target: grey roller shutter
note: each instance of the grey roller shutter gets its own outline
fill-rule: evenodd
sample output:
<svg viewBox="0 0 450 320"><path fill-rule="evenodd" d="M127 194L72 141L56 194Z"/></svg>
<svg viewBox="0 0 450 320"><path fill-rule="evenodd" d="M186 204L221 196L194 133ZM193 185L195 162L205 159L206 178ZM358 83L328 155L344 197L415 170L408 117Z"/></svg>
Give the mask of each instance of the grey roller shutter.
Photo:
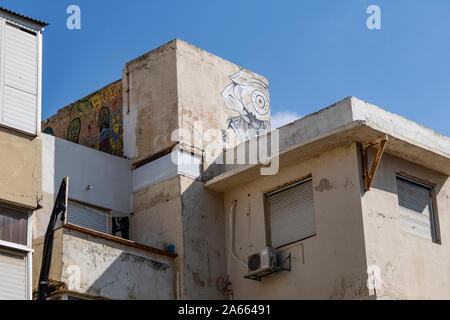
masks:
<svg viewBox="0 0 450 320"><path fill-rule="evenodd" d="M308 180L292 186L270 194L266 195L269 208L271 238L272 242L272 246L276 248L311 236L316 233L315 225L314 208L313 189L312 180Z"/></svg>
<svg viewBox="0 0 450 320"><path fill-rule="evenodd" d="M436 238L435 235L434 220L430 188L420 184L411 181L401 177L397 177L397 184L398 200L400 211L400 224L403 229L413 234L430 240L435 242Z"/></svg>
<svg viewBox="0 0 450 320"><path fill-rule="evenodd" d="M0 249L0 300L26 300L27 296L27 279L26 256L18 254Z"/></svg>
<svg viewBox="0 0 450 320"><path fill-rule="evenodd" d="M30 133L36 133L37 129L38 103L38 60L39 54L38 39L37 35L30 32L25 31L19 27L6 23L2 32L2 56L3 86L0 110L0 119L3 124Z"/></svg>
<svg viewBox="0 0 450 320"><path fill-rule="evenodd" d="M108 233L108 215L106 211L102 210L95 209L91 207L76 203L72 201L69 201L67 215L67 222L70 224L76 225L93 230L104 233Z"/></svg>

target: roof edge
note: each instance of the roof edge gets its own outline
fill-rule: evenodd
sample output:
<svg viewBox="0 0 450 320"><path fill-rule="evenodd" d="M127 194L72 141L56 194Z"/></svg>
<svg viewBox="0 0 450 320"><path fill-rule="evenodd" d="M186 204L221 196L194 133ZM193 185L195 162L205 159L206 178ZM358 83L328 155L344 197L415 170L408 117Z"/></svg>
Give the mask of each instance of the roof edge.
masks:
<svg viewBox="0 0 450 320"><path fill-rule="evenodd" d="M2 6L0 6L0 12L2 11L8 14L18 18L27 20L28 21L32 22L37 25L41 27L41 29L49 25L49 23L33 18L29 17L19 13L12 10L10 10Z"/></svg>

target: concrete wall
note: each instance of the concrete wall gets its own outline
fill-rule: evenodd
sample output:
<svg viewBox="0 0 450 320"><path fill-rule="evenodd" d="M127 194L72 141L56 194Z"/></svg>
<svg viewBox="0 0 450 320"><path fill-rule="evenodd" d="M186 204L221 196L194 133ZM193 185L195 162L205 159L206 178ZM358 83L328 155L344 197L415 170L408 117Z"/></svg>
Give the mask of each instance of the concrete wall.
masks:
<svg viewBox="0 0 450 320"><path fill-rule="evenodd" d="M41 197L41 178L42 174L41 161L41 150L42 146L40 138L28 136L0 127L0 157L1 161L0 170L0 202L17 206L33 209L37 208L39 202Z"/></svg>
<svg viewBox="0 0 450 320"><path fill-rule="evenodd" d="M315 236L282 248L283 255L292 254L292 272L283 272L265 278L260 282L242 278L248 271L246 267L231 259L231 276L233 295L235 299L362 299L370 298L366 287L367 271L360 192L360 177L356 143L346 147L342 147L325 152L318 156L286 167L282 167L277 175L261 177L249 183L227 190L224 195L224 210L227 215L234 199L238 201L235 213L235 250L238 256L246 261L248 255L261 249L266 245L264 207L264 194L268 191L311 174L313 179L316 232ZM227 235L230 226L226 222ZM230 243L227 238L227 251Z"/></svg>
<svg viewBox="0 0 450 320"><path fill-rule="evenodd" d="M164 249L170 244L175 245L177 255L179 298L184 299L222 299L226 270L224 234L223 199L221 194L203 189L203 183L180 175L134 193L133 199L134 207L134 213L132 221L132 238L137 242L159 248Z"/></svg>
<svg viewBox="0 0 450 320"><path fill-rule="evenodd" d="M138 191L133 194L133 204L134 212L131 221L131 238L135 241L142 244L162 249L166 249L169 244L175 245L175 251L178 255L176 261L177 269L176 273L177 281L177 290L179 293L179 298L183 298L184 286L184 276L182 271L184 251L183 238L182 213L181 193L180 176L176 176L170 179L159 183Z"/></svg>
<svg viewBox="0 0 450 320"><path fill-rule="evenodd" d="M174 146L176 141L172 141L171 136L177 128L188 132L190 139L184 140L180 148L201 157L206 145L203 134L210 129L217 130L211 139L228 140L232 147L238 140L233 130L227 130L231 119L240 117L240 113L227 107L222 92L233 83L232 77L239 73L243 92L249 93L237 98L251 100L252 78L267 84L266 79L223 59L180 40L176 39L127 64L123 70L124 104L124 129L125 155L133 160L134 164L147 160L154 160L135 169L133 203L132 238L138 242L161 248L174 243L178 256L179 273L178 277L180 298L193 299L223 298L226 261L224 238L223 195L203 188L203 184L190 178L201 179L198 162L190 167L180 164L177 169L167 161L168 155L155 160L150 158L164 150ZM156 168L166 168L162 173ZM171 178L175 172L179 176Z"/></svg>
<svg viewBox="0 0 450 320"><path fill-rule="evenodd" d="M191 146L206 151L208 143L215 147L218 143L207 140L225 141L230 148L240 142L230 125L230 118L240 118L243 113L250 117L249 110L240 112L227 107L226 100L222 94L227 95L239 92L242 95L236 95L235 99L240 101L244 107L250 105L254 91L253 82L255 78L267 85L265 104L270 105L267 79L228 61L178 39L176 42L177 56L178 109L178 126L188 132L191 139ZM218 136L212 134L208 139L203 136L210 129L218 130ZM225 89L233 86L232 76L240 75L239 80L235 80L234 89L229 92ZM269 109L266 122L270 123L270 107ZM244 88L240 91L235 87Z"/></svg>
<svg viewBox="0 0 450 320"><path fill-rule="evenodd" d="M173 145L171 135L178 125L177 98L176 41L172 41L128 63L124 67L122 80L124 91L123 99L124 111L124 155L136 162L143 160Z"/></svg>
<svg viewBox="0 0 450 320"><path fill-rule="evenodd" d="M132 192L132 173L130 168L131 164L129 160L121 158L48 135L43 133L41 136L43 145L42 160L42 166L44 174L42 182L42 186L44 198L42 202L43 208L36 212L34 223L33 237L38 238L44 235L53 206L62 180L65 176L69 176L69 198L100 207L112 210L112 214L118 216L127 216L132 210L131 202ZM85 189L88 185L92 186L91 190Z"/></svg>
<svg viewBox="0 0 450 320"><path fill-rule="evenodd" d="M183 253L184 296L188 299L223 299L226 276L225 223L223 211L223 194L204 189L203 183L181 175L180 179L182 195L181 200L182 205Z"/></svg>
<svg viewBox="0 0 450 320"><path fill-rule="evenodd" d="M67 290L95 297L124 300L145 299L175 299L175 272L173 258L150 252L72 230L63 228L55 231L55 237L52 261L49 280L61 282L66 286ZM34 242L35 251L33 262L34 267L33 285L36 289L43 243L43 238Z"/></svg>
<svg viewBox="0 0 450 320"><path fill-rule="evenodd" d="M119 156L123 156L123 128L122 95L122 81L119 80L59 110L56 115L42 121L42 132L77 143L81 145Z"/></svg>
<svg viewBox="0 0 450 320"><path fill-rule="evenodd" d="M228 107L223 95L227 87L240 86L242 94L235 99L244 105L249 104L252 100L254 78L258 80L265 87L266 100L260 102L267 104L268 112L265 121L266 129L270 129L270 105L267 79L254 73L178 39L176 39L126 64L123 73L123 85L125 93L123 97L124 111L124 127L125 155L135 163L150 157L174 145L171 137L177 128L185 130L189 133L184 141L188 147L195 147L197 151L203 150L207 142L203 138L203 133L210 129L219 130L211 139L228 141L230 146L234 146L238 140L230 125L230 119L242 119L243 113L250 117L247 111L237 111ZM239 80L231 78L239 74ZM263 123L258 120L253 121L258 124Z"/></svg>
<svg viewBox="0 0 450 320"><path fill-rule="evenodd" d="M364 229L368 267L374 272L374 280L377 284L376 291L377 298L382 299L450 299L450 293L450 231L450 179L446 176L385 153L382 159L370 191L365 193L362 198ZM418 237L402 230L399 220L399 211L396 180L396 173L402 173L435 184L434 193L436 198L434 210L438 218L439 230L438 234L441 240L441 244L434 243L429 240ZM374 156L375 151L371 149L371 156Z"/></svg>

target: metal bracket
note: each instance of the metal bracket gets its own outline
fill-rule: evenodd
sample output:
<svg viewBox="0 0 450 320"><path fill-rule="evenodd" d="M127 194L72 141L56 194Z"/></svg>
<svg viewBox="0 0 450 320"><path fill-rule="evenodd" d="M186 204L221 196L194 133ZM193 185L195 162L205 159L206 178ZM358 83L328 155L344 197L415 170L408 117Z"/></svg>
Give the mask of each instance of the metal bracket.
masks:
<svg viewBox="0 0 450 320"><path fill-rule="evenodd" d="M257 281L261 281L263 277L265 277L283 271L291 271L291 253L289 253L277 266L275 269L268 271L262 275L250 275L244 276L244 278ZM283 266L288 262L288 266L287 267Z"/></svg>
<svg viewBox="0 0 450 320"><path fill-rule="evenodd" d="M362 145L362 151L363 173L364 183L366 191L369 191L374 177L382 156L384 152L386 144L388 140L388 135L385 135L374 140L367 142ZM378 144L378 150L371 168L370 173L368 170L368 162L367 149Z"/></svg>

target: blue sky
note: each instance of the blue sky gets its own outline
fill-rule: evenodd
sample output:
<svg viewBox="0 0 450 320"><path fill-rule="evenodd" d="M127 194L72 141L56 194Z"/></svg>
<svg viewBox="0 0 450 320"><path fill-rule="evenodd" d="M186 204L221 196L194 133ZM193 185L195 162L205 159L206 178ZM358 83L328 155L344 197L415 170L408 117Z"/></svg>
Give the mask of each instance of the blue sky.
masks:
<svg viewBox="0 0 450 320"><path fill-rule="evenodd" d="M351 95L375 104L450 136L450 0L311 0L307 1L231 0L164 0L94 0L1 0L0 5L27 15L50 22L44 33L43 98L43 118L48 117L64 106L121 77L122 69L125 63L175 38L181 39L267 77L270 82L272 113L289 118L292 114L307 115ZM72 4L79 5L82 11L82 30L67 30L66 25L66 8ZM370 30L366 27L367 7L374 4L381 8L381 30Z"/></svg>

